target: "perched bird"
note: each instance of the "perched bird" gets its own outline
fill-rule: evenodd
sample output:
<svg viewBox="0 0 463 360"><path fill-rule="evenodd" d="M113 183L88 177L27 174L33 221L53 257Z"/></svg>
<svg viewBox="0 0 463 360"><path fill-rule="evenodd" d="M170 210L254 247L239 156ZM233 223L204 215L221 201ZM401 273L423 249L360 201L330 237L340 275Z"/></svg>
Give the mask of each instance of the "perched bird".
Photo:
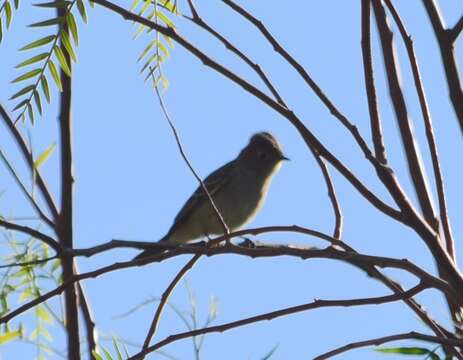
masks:
<svg viewBox="0 0 463 360"><path fill-rule="evenodd" d="M260 132L252 136L248 144L239 154L236 158L213 172L205 179L204 183L216 206L230 231L237 230L253 219L262 206L268 191L272 177L280 168L283 160L289 160L283 153L281 148L276 139L269 132ZM176 217L173 224L168 232L160 241L176 244L182 244L208 235L224 233L224 229L213 208L208 197L200 185L184 205ZM140 254L134 259L140 259L158 253L160 249L147 249Z"/></svg>

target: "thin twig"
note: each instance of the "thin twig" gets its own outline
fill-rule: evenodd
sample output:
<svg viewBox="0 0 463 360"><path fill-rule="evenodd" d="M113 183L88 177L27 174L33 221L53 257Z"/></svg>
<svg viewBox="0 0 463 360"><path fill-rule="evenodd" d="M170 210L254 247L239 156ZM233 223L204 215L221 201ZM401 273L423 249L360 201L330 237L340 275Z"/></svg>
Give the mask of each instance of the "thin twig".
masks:
<svg viewBox="0 0 463 360"><path fill-rule="evenodd" d="M455 113L459 121L460 129L463 133L463 91L459 74L457 62L454 49L454 43L457 38L453 32L444 28L444 23L435 0L422 0L423 5L430 21L439 46L442 61L446 77L449 94ZM463 20L461 18L457 24L461 24L455 29L461 29Z"/></svg>
<svg viewBox="0 0 463 360"><path fill-rule="evenodd" d="M24 233L29 235L37 239L42 241L55 250L57 254L62 254L62 248L60 244L53 238L39 231L26 226L21 225L9 222L4 220L0 217L0 226L8 229Z"/></svg>
<svg viewBox="0 0 463 360"><path fill-rule="evenodd" d="M58 256L56 255L51 257L40 259L23 262L18 262L2 265L0 265L0 269L6 268L19 267L34 265L37 265L49 262L50 261L58 258Z"/></svg>
<svg viewBox="0 0 463 360"><path fill-rule="evenodd" d="M434 134L431 116L428 106L425 92L420 73L417 57L416 57L411 37L408 33L398 13L390 0L386 0L385 3L398 27L404 43L406 47L409 60L413 75L415 86L418 96L422 114L425 126L429 152L430 152L433 166L433 171L436 185L439 204L439 210L441 223L443 227L447 250L450 256L456 261L455 255L454 242L446 202L443 176L441 170L436 141Z"/></svg>
<svg viewBox="0 0 463 360"><path fill-rule="evenodd" d="M50 192L49 191L47 185L43 179L39 171L34 168L33 162L31 156L31 152L27 146L25 141L18 129L14 124L12 118L2 103L0 103L0 114L7 128L8 128L21 152L32 174L35 170L35 180L40 191L45 200L54 220L56 220L58 216L58 211Z"/></svg>
<svg viewBox="0 0 463 360"><path fill-rule="evenodd" d="M286 107L287 107L283 99L260 66L260 65L254 62L245 54L234 45L224 36L214 29L208 24L200 17L196 8L195 7L193 0L188 0L189 7L192 13L192 17L183 16L191 21L208 32L220 41L221 41L226 48L236 55L241 59L251 68L255 71L255 72L261 79L272 94L278 103Z"/></svg>
<svg viewBox="0 0 463 360"><path fill-rule="evenodd" d="M451 42L456 42L457 39L463 30L463 15L462 15L453 28L449 29Z"/></svg>
<svg viewBox="0 0 463 360"><path fill-rule="evenodd" d="M389 93L395 112L397 122L406 156L408 169L419 204L425 219L430 226L436 231L438 231L438 224L436 215L434 210L433 201L427 178L425 169L421 161L419 147L414 138L411 120L408 115L408 112L400 82L398 71L398 60L394 51L393 38L393 34L389 27L387 20L387 16L380 0L372 0L373 8L377 25L387 77Z"/></svg>
<svg viewBox="0 0 463 360"><path fill-rule="evenodd" d="M149 353L157 350L170 343L183 339L204 334L216 332L223 332L231 329L266 320L267 321L280 317L296 313L319 308L332 307L348 307L368 305L372 304L376 305L393 302L414 296L426 288L423 284L420 284L400 294L395 294L377 297L364 298L344 300L316 300L312 302L296 306L289 307L282 309L250 317L227 323L184 332L171 335L160 341L154 345L149 347L130 357L128 360L137 360L141 359Z"/></svg>
<svg viewBox="0 0 463 360"><path fill-rule="evenodd" d="M96 326L90 306L82 283L78 282L77 284L78 298L79 305L81 309L83 317L86 330L86 335L88 346L89 360L96 360L94 353L97 349L96 338ZM78 271L75 272L78 273Z"/></svg>
<svg viewBox="0 0 463 360"><path fill-rule="evenodd" d="M459 339L451 339L419 333L414 331L406 333L401 333L372 339L358 342L354 342L343 346L318 356L313 359L316 360L322 360L330 358L334 356L353 349L370 346L377 346L388 342L402 340L412 339L419 340L457 347L463 347L463 341Z"/></svg>
<svg viewBox="0 0 463 360"><path fill-rule="evenodd" d="M143 344L143 349L147 349L157 329L158 324L163 310L171 294L178 283L183 277L196 263L200 258L203 254L195 254L182 268L177 274L163 293L161 299L157 308L149 329Z"/></svg>
<svg viewBox="0 0 463 360"><path fill-rule="evenodd" d="M380 116L377 101L373 67L372 62L371 39L370 12L370 4L371 0L362 0L361 13L361 18L362 38L361 42L362 46L362 54L363 64L365 83L365 87L367 96L371 127L371 133L375 151L375 155L378 159L380 161L385 164L387 163L386 152L384 143Z"/></svg>
<svg viewBox="0 0 463 360"><path fill-rule="evenodd" d="M54 224L47 216L40 207L33 195L29 192L17 173L9 160L2 150L0 148L0 157L6 166L12 176L21 190L28 200L39 216L41 220L42 220L53 229L54 228Z"/></svg>

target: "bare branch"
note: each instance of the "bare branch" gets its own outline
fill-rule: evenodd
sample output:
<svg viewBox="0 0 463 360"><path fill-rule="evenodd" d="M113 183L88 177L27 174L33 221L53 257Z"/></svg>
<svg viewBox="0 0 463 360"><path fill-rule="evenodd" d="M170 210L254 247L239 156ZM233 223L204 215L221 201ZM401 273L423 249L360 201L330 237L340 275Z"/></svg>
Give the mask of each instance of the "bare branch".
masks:
<svg viewBox="0 0 463 360"><path fill-rule="evenodd" d="M21 225L9 222L4 220L0 218L0 226L10 230L21 232L29 235L44 242L45 243L55 250L57 254L62 254L62 248L60 244L56 240L49 236L39 231L26 226Z"/></svg>
<svg viewBox="0 0 463 360"><path fill-rule="evenodd" d="M460 128L463 133L463 91L459 75L457 62L455 57L454 46L454 41L456 40L455 33L444 28L444 24L440 14L435 0L422 0L423 5L427 13L439 46L442 61L446 77L450 98L456 115L459 121ZM463 25L459 25L463 20L460 19L457 24L460 29Z"/></svg>
<svg viewBox="0 0 463 360"><path fill-rule="evenodd" d="M162 312L171 294L178 283L183 277L196 263L200 258L202 254L195 254L182 268L177 274L163 293L159 304L156 310L154 317L152 321L148 332L143 344L143 350L148 348L152 338L154 337Z"/></svg>
<svg viewBox="0 0 463 360"><path fill-rule="evenodd" d="M82 283L78 282L77 281L78 301L79 305L81 309L85 325L86 330L86 334L88 346L89 359L92 360L96 360L96 359L93 353L97 349L95 335L96 337L96 327L92 312L86 295Z"/></svg>
<svg viewBox="0 0 463 360"><path fill-rule="evenodd" d="M58 216L58 211L55 204L50 192L49 191L46 184L38 170L34 168L31 153L23 137L16 126L15 126L14 122L6 109L3 104L0 103L0 114L6 126L9 130L13 137L22 154L24 159L28 165L31 173L35 171L35 179L38 187L41 193L45 200L54 220L56 220Z"/></svg>
<svg viewBox="0 0 463 360"><path fill-rule="evenodd" d="M371 127L372 138L375 150L375 155L379 161L385 164L387 161L380 116L378 108L374 76L372 61L371 40L370 11L370 0L362 0L361 13L362 41L361 39L363 64L365 83L365 87L367 96Z"/></svg>
<svg viewBox="0 0 463 360"><path fill-rule="evenodd" d="M455 25L454 26L454 27L449 30L450 32L451 43L452 42L456 42L457 39L460 34L463 30L463 15L462 15Z"/></svg>
<svg viewBox="0 0 463 360"><path fill-rule="evenodd" d="M29 192L12 165L6 156L0 148L0 157L13 177L19 187L39 216L42 221L43 221L53 229L54 229L54 224L47 216L40 207L33 195Z"/></svg>
<svg viewBox="0 0 463 360"><path fill-rule="evenodd" d="M408 116L407 109L403 93L401 88L398 70L398 61L393 46L393 35L387 22L386 15L381 1L375 0L372 2L381 44L384 63L385 65L390 97L393 104L399 129L407 160L407 165L421 209L426 220L436 232L438 229L438 225L433 205L433 201L427 180L426 172L421 162L419 148L414 138L411 121Z"/></svg>
<svg viewBox="0 0 463 360"><path fill-rule="evenodd" d="M129 358L128 360L136 360L141 359L149 353L157 350L168 344L182 339L214 332L223 332L235 328L255 323L266 320L268 321L280 317L296 313L319 308L332 307L349 307L373 304L377 305L405 299L414 296L426 288L423 284L419 284L411 289L398 295L394 294L385 296L344 300L316 300L312 302L296 306L286 308L227 323L184 332L169 336L154 345L143 350Z"/></svg>
<svg viewBox="0 0 463 360"><path fill-rule="evenodd" d="M385 257L372 256L340 250L330 247L325 249L309 248L303 248L292 246L281 246L260 245L253 248L247 248L231 245L216 247L206 246L202 247L191 245L184 245L170 251L154 255L148 258L119 262L85 273L75 275L56 288L6 314L0 318L0 324L5 323L22 313L50 298L60 294L68 287L76 282L91 278L95 278L107 273L122 269L136 266L145 265L149 262L160 262L173 257L185 254L204 255L208 257L226 254L234 254L253 258L287 256L300 258L305 260L312 259L328 259L342 261L363 269L367 266L377 266L383 268L391 268L400 269L416 276L426 286L435 288L458 301L462 302L461 295L451 286L443 280L433 276L406 259L397 259ZM224 241L224 236L213 239L216 243Z"/></svg>
<svg viewBox="0 0 463 360"><path fill-rule="evenodd" d="M339 354L353 349L375 345L376 346L389 342L394 341L410 339L420 340L446 345L452 346L459 347L463 346L463 341L458 339L452 339L433 336L412 331L412 332L396 334L353 343L348 344L331 351L318 356L313 360L322 360L327 359Z"/></svg>
<svg viewBox="0 0 463 360"><path fill-rule="evenodd" d="M438 197L440 212L440 219L443 227L446 243L447 250L450 256L455 260L455 255L454 242L451 229L450 221L448 215L445 194L443 176L441 171L436 142L434 134L431 116L427 103L425 91L422 82L417 57L416 57L411 37L408 33L398 13L390 0L385 0L385 3L391 12L392 16L398 27L407 50L408 56L412 70L415 86L418 96L425 126L429 151L431 156Z"/></svg>

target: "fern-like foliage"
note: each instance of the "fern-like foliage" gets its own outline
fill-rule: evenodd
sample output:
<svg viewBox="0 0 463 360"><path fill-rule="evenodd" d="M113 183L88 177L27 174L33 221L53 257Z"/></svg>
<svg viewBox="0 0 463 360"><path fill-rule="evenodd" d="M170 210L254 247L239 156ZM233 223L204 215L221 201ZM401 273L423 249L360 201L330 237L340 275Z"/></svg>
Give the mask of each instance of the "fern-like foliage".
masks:
<svg viewBox="0 0 463 360"><path fill-rule="evenodd" d="M145 32L151 39L138 57L137 62L143 62L140 72L145 75L145 83L149 78L153 79L153 85L161 84L165 90L168 86L168 81L161 70L161 65L170 55L170 49L173 48L173 42L169 37L159 33L150 28L147 28L145 25L139 24L134 35L135 39ZM132 4L129 10L135 12L140 16L144 16L155 23L175 29L175 25L169 17L171 15L178 15L178 10L176 1L168 0L133 0Z"/></svg>
<svg viewBox="0 0 463 360"><path fill-rule="evenodd" d="M0 7L0 42L2 41L3 37L3 28L7 29L10 27L13 17L13 8L10 0L4 0ZM20 4L19 0L14 0L13 2L15 11L19 8L19 4Z"/></svg>
<svg viewBox="0 0 463 360"><path fill-rule="evenodd" d="M37 111L42 115L42 96L44 96L47 103L51 103L51 93L48 79L50 75L59 90L62 91L62 85L58 69L61 68L68 76L72 76L71 65L67 59L73 62L78 61L74 48L79 42L79 37L77 23L73 11L79 13L83 21L87 23L87 13L83 0L57 0L33 5L50 10L57 14L56 9L63 9L63 15L50 18L46 20L33 23L28 26L34 28L52 27L56 28L56 32L36 40L22 47L19 51L35 51L40 49L36 54L15 66L18 70L26 67L30 69L14 79L12 83L25 83L32 80L32 82L17 91L10 99L19 99L13 111L19 111L16 121L25 120L26 112L31 122L34 122L34 116L33 101ZM45 74L48 68L49 75ZM42 50L46 46L46 51ZM40 86L42 95L39 91Z"/></svg>

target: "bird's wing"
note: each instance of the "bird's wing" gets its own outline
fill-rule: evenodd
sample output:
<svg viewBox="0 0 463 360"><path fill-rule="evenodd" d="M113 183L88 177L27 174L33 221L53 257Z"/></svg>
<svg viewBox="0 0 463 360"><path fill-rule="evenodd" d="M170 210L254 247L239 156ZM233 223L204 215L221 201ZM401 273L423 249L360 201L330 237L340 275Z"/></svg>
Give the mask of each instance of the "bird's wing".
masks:
<svg viewBox="0 0 463 360"><path fill-rule="evenodd" d="M214 198L214 196L219 191L230 181L233 176L232 173L234 169L234 162L231 161L213 172L203 181L210 195ZM172 226L171 231L184 221L189 218L190 214L201 204L205 201L209 201L206 194L200 185L186 202L176 217Z"/></svg>

